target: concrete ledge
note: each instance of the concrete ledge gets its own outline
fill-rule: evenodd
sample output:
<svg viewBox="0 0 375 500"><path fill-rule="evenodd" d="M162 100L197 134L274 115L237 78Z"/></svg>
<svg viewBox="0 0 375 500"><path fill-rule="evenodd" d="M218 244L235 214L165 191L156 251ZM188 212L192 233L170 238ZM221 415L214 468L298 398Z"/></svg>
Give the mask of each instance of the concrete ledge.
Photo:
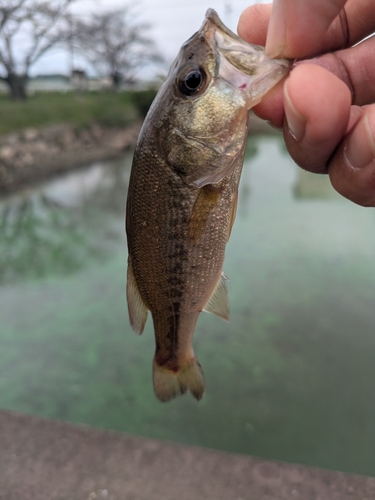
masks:
<svg viewBox="0 0 375 500"><path fill-rule="evenodd" d="M285 499L316 500L370 500L375 498L375 478L351 475L290 464L271 462L233 454L141 438L4 411L0 411L0 498L5 500L92 500L96 499L119 500L281 500Z"/></svg>

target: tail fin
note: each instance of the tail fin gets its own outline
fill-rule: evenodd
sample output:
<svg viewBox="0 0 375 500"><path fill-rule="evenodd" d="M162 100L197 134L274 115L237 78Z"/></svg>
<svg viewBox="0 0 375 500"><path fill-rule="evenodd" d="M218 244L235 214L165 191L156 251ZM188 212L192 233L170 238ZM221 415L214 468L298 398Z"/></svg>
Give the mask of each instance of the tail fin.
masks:
<svg viewBox="0 0 375 500"><path fill-rule="evenodd" d="M188 389L196 399L200 400L203 394L205 387L205 382L202 368L195 358L187 365L175 372L167 368L168 367L158 365L154 358L153 367L153 374L154 390L156 395L160 401L165 402L185 393Z"/></svg>

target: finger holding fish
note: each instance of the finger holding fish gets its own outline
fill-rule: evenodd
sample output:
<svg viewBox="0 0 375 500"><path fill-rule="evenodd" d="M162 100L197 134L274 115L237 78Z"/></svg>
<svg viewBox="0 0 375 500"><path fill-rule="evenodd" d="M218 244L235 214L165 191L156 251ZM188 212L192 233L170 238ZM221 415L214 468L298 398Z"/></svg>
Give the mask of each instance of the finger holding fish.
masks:
<svg viewBox="0 0 375 500"><path fill-rule="evenodd" d="M240 36L246 41L266 47L266 55L276 57L284 57L292 59L312 57L353 46L373 33L375 13L373 6L373 0L337 0L333 1L321 0L279 0L272 3L257 4L247 7L240 16L237 29ZM272 54L277 46L283 47L282 51L278 56Z"/></svg>
<svg viewBox="0 0 375 500"><path fill-rule="evenodd" d="M253 111L261 117L268 120L278 128L284 127L284 138L289 152L297 164L307 170L317 173L328 173L333 187L341 194L356 203L366 206L375 204L375 190L373 180L373 161L369 159L364 173L362 158L373 158L375 130L372 118L374 106L367 106L375 100L375 68L373 62L375 37L364 40L375 29L375 13L372 0L351 0L326 3L319 0L295 3L288 0L277 1L271 15L271 5L250 6L241 16L238 28L240 34L250 42L263 43L267 40L268 48L272 52L278 44L283 46L280 55L292 57L305 57L317 55L314 59L298 61L288 77L285 84L276 86ZM284 24L284 28L277 27L276 19L281 8L283 15L278 24ZM303 29L307 22L311 27L307 30ZM317 22L319 29L310 29Z"/></svg>
<svg viewBox="0 0 375 500"><path fill-rule="evenodd" d="M272 4L258 4L247 7L241 15L238 24L238 32L241 37L250 43L265 45L267 40L267 33L276 30L275 26L283 21L287 23L287 28L282 30L288 38L288 42L283 44L291 48L282 53L281 57L299 58L307 59L311 53L317 57L308 61L324 67L346 83L357 100L353 103L361 105L373 101L375 97L374 92L374 86L366 84L366 80L374 78L374 66L372 61L373 47L373 42L366 42L355 47L350 47L361 41L375 30L375 13L372 0L351 0L344 2L339 0L331 14L324 16L327 2L319 0L298 3L303 11L299 13L293 9L297 7L297 2L284 1L277 4L285 4L285 11L281 20L275 21L269 31L269 26L272 9ZM261 103L253 108L256 114L278 128L282 128L284 116L284 105L283 84L278 84L265 96ZM313 94L315 81L306 67L307 77L310 81L308 89ZM320 30L311 30L312 15ZM328 110L322 108L321 111L323 120ZM336 107L332 106L331 114L339 112ZM268 38L276 38L278 34L268 34ZM319 56L331 51L340 51L321 56ZM277 20L277 11L272 16ZM306 45L304 52L298 52ZM341 9L345 3L345 12ZM345 50L340 50L348 47L352 48ZM292 71L289 77L294 77ZM314 47L313 53L310 47ZM368 78L362 78L366 74Z"/></svg>
<svg viewBox="0 0 375 500"><path fill-rule="evenodd" d="M306 170L316 173L326 173L330 159L345 133L349 122L351 99L349 90L344 83L322 67L312 64L295 67L292 75L287 80L284 86L284 107L285 111L284 132L284 137L289 153L297 164Z"/></svg>

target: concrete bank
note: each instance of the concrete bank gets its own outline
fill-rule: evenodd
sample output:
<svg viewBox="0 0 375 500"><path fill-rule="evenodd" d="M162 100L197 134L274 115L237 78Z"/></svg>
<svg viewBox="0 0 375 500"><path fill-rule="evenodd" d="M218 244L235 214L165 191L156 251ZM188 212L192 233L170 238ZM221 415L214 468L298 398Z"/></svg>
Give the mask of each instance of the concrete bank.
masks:
<svg viewBox="0 0 375 500"><path fill-rule="evenodd" d="M134 147L142 123L137 123L125 129L110 129L94 124L90 127L80 130L68 124L64 124L37 129L27 129L21 132L11 134L0 137L0 194L12 192L23 186L32 184L53 175L60 173L98 161L113 158L121 155L128 149Z"/></svg>
<svg viewBox="0 0 375 500"><path fill-rule="evenodd" d="M353 475L290 464L267 461L240 455L147 439L44 419L4 411L0 411L0 500L181 500L299 500L375 500L375 478Z"/></svg>

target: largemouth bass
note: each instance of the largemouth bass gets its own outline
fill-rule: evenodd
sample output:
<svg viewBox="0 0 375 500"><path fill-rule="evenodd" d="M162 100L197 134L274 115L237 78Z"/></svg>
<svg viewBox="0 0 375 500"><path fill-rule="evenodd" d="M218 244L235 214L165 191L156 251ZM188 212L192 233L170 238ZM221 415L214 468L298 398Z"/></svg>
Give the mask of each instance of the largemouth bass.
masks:
<svg viewBox="0 0 375 500"><path fill-rule="evenodd" d="M290 64L287 60L271 60L264 55L263 48L246 43L223 25L215 11L209 9L201 29L183 45L149 111L140 134L134 155L127 201L126 227L129 253L127 283L127 298L131 326L138 334L142 334L149 310L152 315L155 333L156 349L153 365L153 380L156 396L162 401L167 401L189 390L198 401L202 397L205 385L203 373L192 348L192 339L199 314L203 309L229 321L229 310L226 278L222 271L226 244L235 218L238 188L242 167L248 129L248 112L288 71Z"/></svg>

